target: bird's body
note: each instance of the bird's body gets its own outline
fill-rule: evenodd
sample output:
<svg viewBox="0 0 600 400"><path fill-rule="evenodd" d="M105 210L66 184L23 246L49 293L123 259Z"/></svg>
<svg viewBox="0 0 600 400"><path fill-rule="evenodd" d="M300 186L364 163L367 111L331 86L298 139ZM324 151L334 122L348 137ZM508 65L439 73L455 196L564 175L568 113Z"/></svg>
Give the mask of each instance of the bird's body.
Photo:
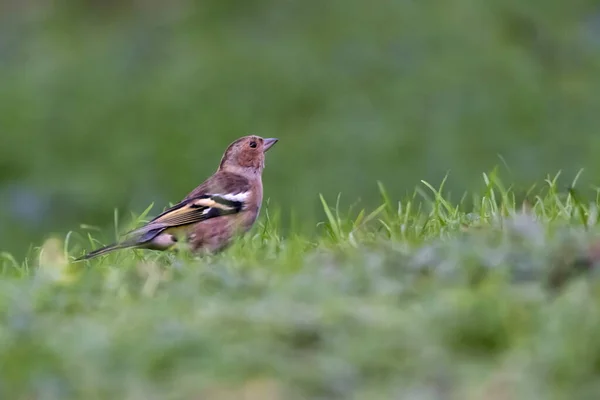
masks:
<svg viewBox="0 0 600 400"><path fill-rule="evenodd" d="M246 205L246 209L242 211L234 217L228 215L216 217L205 221L200 225L191 227L188 234L191 250L196 252L203 249L209 252L216 252L222 249L228 242L227 238L233 237L238 232L245 232L252 227L259 215L263 198L262 174L258 173L250 176L244 176L234 172L221 171L216 174L214 179L200 186L189 194L185 199L192 199L207 192L230 193L229 199L233 201L239 201Z"/></svg>
<svg viewBox="0 0 600 400"><path fill-rule="evenodd" d="M85 255L78 260L91 258L114 250L132 247L156 250L168 250L181 240L186 241L192 251L198 253L215 253L225 248L234 236L247 232L254 224L260 212L263 196L262 173L264 166L264 154L278 139L266 139L256 136L247 136L234 141L224 153L217 172L192 191L179 203L171 207L140 228L128 233L123 241L96 250Z"/></svg>

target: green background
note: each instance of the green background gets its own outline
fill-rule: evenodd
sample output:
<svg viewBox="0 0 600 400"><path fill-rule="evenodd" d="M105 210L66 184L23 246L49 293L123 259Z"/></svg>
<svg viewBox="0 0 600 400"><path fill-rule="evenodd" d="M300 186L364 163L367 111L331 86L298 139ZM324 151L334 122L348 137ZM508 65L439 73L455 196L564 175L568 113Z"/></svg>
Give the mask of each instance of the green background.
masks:
<svg viewBox="0 0 600 400"><path fill-rule="evenodd" d="M79 224L97 225L111 239L114 208L124 215L140 212L154 201L153 214L185 195L214 171L225 147L237 137L252 133L282 139L268 156L264 179L266 197L287 216L293 209L309 229L322 217L318 193L332 200L341 192L344 207L358 201L366 208L380 204L376 181L381 180L395 199L412 192L422 178L437 185L449 170L448 187L455 197L482 184L481 173L507 161L509 181L525 187L561 170L570 179L583 167L586 185L600 175L598 123L600 114L600 4L590 0L443 0L431 1L385 0L277 1L273 0L151 1L87 1L79 2L5 2L0 9L0 248L21 257L31 245L37 246L45 236L73 231L85 234Z"/></svg>

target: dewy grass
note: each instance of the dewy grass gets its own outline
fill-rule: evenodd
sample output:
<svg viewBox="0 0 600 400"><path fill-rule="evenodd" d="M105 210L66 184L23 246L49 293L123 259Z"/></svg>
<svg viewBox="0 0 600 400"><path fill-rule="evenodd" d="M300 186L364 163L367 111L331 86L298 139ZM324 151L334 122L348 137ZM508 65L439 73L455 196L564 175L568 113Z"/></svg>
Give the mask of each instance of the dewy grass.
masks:
<svg viewBox="0 0 600 400"><path fill-rule="evenodd" d="M282 213L266 203L259 225L221 254L200 259L182 250L178 254L126 249L76 265L69 261L86 249L103 244L93 226L48 240L22 263L9 254L0 253L0 332L0 398L89 399L380 399L399 398L422 399L449 398L471 399L592 398L600 387L600 292L595 268L600 257L598 229L598 193L590 200L576 186L578 176L563 189L556 174L537 187L517 193L493 172L483 175L483 191L452 201L444 191L444 181L438 186L425 182L408 197L394 202L380 183L382 205L372 210L342 208L342 198L320 198L325 216L316 236L306 238L293 231L283 237L280 227ZM152 206L125 222L115 213L116 235L148 219Z"/></svg>

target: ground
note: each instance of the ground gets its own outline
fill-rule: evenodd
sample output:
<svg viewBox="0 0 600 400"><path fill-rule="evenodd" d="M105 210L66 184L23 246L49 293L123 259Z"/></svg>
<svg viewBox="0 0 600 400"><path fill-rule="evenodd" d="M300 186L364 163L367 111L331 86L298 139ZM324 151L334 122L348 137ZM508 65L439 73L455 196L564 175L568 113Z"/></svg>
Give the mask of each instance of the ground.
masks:
<svg viewBox="0 0 600 400"><path fill-rule="evenodd" d="M454 203L444 197L443 187L434 188L425 183L411 198L392 202L381 186L382 206L372 211L340 210L335 199L322 199L326 217L314 238L281 232L278 215L266 209L254 230L221 255L199 259L192 255L125 250L84 263L68 262L91 245L77 233L49 239L23 262L3 253L0 287L0 397L14 399L392 399L470 399L593 398L600 388L597 379L600 368L600 296L594 270L598 254L597 201L587 200L551 179L520 198L492 175L485 175L486 190Z"/></svg>

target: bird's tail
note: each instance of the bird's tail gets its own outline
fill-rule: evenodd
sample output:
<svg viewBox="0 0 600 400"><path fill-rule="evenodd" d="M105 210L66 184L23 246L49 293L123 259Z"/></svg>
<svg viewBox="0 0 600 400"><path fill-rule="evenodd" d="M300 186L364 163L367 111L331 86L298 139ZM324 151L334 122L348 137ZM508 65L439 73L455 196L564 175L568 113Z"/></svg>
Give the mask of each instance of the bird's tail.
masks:
<svg viewBox="0 0 600 400"><path fill-rule="evenodd" d="M108 253L117 250L134 246L130 244L115 243L98 249L88 253L74 260L76 262L90 259L100 255Z"/></svg>

